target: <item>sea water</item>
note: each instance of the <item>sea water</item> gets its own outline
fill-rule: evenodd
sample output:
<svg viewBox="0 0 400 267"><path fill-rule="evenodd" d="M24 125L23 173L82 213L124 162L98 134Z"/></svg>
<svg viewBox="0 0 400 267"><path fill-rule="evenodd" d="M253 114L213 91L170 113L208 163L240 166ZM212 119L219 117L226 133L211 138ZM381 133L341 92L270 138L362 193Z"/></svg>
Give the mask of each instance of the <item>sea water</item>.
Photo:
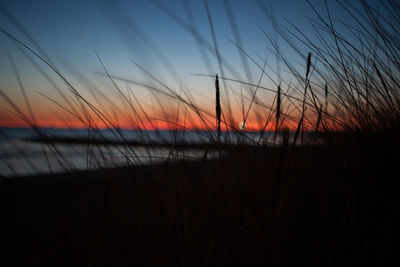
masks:
<svg viewBox="0 0 400 267"><path fill-rule="evenodd" d="M36 130L29 128L0 128L0 176L6 177L55 173L78 170L90 170L100 168L116 167L132 165L144 165L153 164L165 161L182 160L201 160L205 155L205 151L201 149L176 149L169 147L149 147L137 145L124 145L129 142L144 143L193 144L216 143L217 134L213 131L171 131L167 130L153 131L118 129L120 130L100 129L102 130L43 128ZM221 132L220 142L234 144L243 143L250 144L280 142L271 133L245 132ZM34 140L41 136L46 136L54 139L67 140L104 140L116 143L112 144L102 144L67 142L53 142L45 143ZM216 153L208 153L206 154L208 158L216 157Z"/></svg>

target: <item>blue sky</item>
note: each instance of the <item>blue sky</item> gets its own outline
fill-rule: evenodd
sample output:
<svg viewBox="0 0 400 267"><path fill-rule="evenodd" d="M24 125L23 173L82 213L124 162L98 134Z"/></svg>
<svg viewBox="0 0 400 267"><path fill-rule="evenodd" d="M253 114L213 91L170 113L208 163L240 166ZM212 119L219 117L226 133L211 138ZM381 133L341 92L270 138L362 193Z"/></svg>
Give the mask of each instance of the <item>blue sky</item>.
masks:
<svg viewBox="0 0 400 267"><path fill-rule="evenodd" d="M206 74L220 71L216 57L206 51L211 62L212 70L207 68L203 57L193 36L151 0L121 1L90 0L80 1L40 1L2 0L1 7L16 19L35 40L56 66L75 84L80 84L79 75L87 77L105 90L111 85L106 83L94 72L103 71L94 51L96 51L111 74L137 80L149 80L130 60L133 60L167 83L177 86L184 84L194 93L207 97L209 93L205 88L213 86L213 80L190 75L194 73ZM275 66L275 57L270 50L271 46L265 36L264 31L274 37L271 21L265 14L257 1L231 0L229 2L240 34L244 50L262 65L263 59L268 58L268 64ZM8 37L0 35L0 60L5 63L0 65L0 88L15 98L21 97L16 88L16 81L6 53L12 57L32 98L38 97L34 91L39 91L56 97L50 86ZM207 1L215 28L218 45L221 53L235 69L242 79L247 80L245 71L237 49L230 41L235 39L223 0ZM278 24L286 24L281 17L285 17L307 34L311 33L309 18L316 18L312 10L306 2L301 0L262 1L265 7L272 9ZM207 42L213 43L204 1L200 0L186 0L190 13L184 6L184 0L159 1L187 24L194 22L198 31ZM3 11L0 15L0 24L2 29L12 34L37 51L39 50ZM335 1L327 1L333 16L346 19L346 16ZM301 61L281 40L279 44L289 58ZM255 65L249 63L252 82L258 78L261 72ZM172 79L170 66L161 59L160 52L179 75L179 82ZM313 5L323 14L325 13L323 1L312 0ZM42 63L38 63L47 71L51 73ZM230 77L235 76L225 70ZM265 80L271 86L271 81Z"/></svg>
<svg viewBox="0 0 400 267"><path fill-rule="evenodd" d="M66 60L75 65L94 69L97 64L94 49L98 52L108 66L119 71L129 65L129 59L134 59L142 64L152 67L149 53L151 49L130 27L128 20L133 22L157 45L176 67L183 76L190 73L205 72L201 55L198 51L194 38L161 10L150 1L143 0L135 1L121 1L117 4L112 1L87 0L83 1L14 1L2 1L2 6L19 21L43 48L54 61L61 60ZM259 55L266 56L268 44L263 32L272 33L272 25L255 1L235 0L230 2L245 48L252 56ZM238 65L238 51L227 38L234 39L224 5L222 0L208 1L220 49L225 56ZM313 17L312 11L304 1L285 0L287 1L271 1L277 21L281 22L280 16L285 16L298 26L307 31L307 17ZM211 43L211 35L203 1L199 0L193 1L188 1L199 32ZM183 6L183 0L160 1L188 23L188 15ZM2 27L22 40L28 40L3 13L0 17ZM2 35L2 46L10 46ZM314 1L317 7L321 7L321 1ZM269 6L267 0L264 5ZM331 7L337 6L332 3Z"/></svg>

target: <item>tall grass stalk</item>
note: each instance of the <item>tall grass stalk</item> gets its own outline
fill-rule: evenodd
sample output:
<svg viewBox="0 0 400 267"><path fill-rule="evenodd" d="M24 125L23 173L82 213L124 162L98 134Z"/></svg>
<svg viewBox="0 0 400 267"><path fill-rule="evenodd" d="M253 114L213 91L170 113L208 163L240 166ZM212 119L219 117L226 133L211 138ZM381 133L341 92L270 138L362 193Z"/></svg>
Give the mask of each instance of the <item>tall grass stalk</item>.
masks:
<svg viewBox="0 0 400 267"><path fill-rule="evenodd" d="M221 132L221 126L220 128L221 120L221 114L220 95L220 89L219 84L218 73L215 77L215 81L216 99L216 104L215 102L216 108L216 114L217 132L217 140L218 144L220 144Z"/></svg>
<svg viewBox="0 0 400 267"><path fill-rule="evenodd" d="M275 131L278 132L279 132L279 121L281 114L281 88L279 85L277 90L276 111L276 120Z"/></svg>
<svg viewBox="0 0 400 267"><path fill-rule="evenodd" d="M301 147L303 147L304 143L304 127L303 120L305 116L306 109L305 106L307 94L307 89L309 85L309 76L311 65L311 53L308 53L307 60L305 78L304 93L302 107L301 121L301 125L299 124L301 127Z"/></svg>

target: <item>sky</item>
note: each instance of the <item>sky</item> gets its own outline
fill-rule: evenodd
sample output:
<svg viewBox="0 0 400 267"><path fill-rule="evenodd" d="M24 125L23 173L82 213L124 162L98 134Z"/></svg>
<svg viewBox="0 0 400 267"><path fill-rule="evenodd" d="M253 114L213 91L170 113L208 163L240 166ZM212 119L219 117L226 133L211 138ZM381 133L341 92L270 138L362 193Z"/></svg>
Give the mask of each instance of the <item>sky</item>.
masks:
<svg viewBox="0 0 400 267"><path fill-rule="evenodd" d="M207 9L203 0L159 0L113 1L97 0L69 1L40 1L3 0L1 4L0 21L1 29L18 39L45 59L89 102L104 113L113 125L125 127L165 127L161 120L174 119L181 124L183 120L190 127L201 127L202 123L187 104L151 90L148 87L154 87L168 93L167 86L182 95L192 95L191 99L207 113L213 114L215 99L214 79L194 74L213 75L217 74L256 84L261 74L260 68L237 50L238 41L229 18L230 11L238 30L241 48L261 66L265 61L271 68L282 67L280 74L285 79L285 72L283 66L278 65L266 35L278 41L279 46L290 59L301 62L301 57L292 51L274 32L274 25L288 25L284 17L306 34L311 34L310 19L316 17L311 7L303 0L273 0L269 1L225 0L207 1L219 52L223 61L222 70L215 52ZM0 98L0 126L22 126L27 124L16 113L20 111L30 120L42 126L87 126L86 112L66 83L49 67L30 51L18 44L5 34L0 33L0 87L2 94ZM230 90L230 96L222 92L223 110L239 121L246 107L240 97L249 93L248 88L221 83L222 90ZM342 19L347 17L336 1L327 1L330 11ZM271 69L272 80L262 76L261 84L272 88L279 79L277 74ZM318 11L325 15L324 1L310 1ZM202 45L190 31L193 27L208 45ZM259 95L266 103L270 103L274 94ZM97 123L102 115L91 114L92 122ZM142 118L147 117L146 122L139 122L134 112ZM113 77L120 77L127 80L106 77L105 70ZM190 116L186 122L183 114ZM379 1L371 1L375 6ZM146 84L147 88L136 83ZM118 90L124 91L123 97Z"/></svg>

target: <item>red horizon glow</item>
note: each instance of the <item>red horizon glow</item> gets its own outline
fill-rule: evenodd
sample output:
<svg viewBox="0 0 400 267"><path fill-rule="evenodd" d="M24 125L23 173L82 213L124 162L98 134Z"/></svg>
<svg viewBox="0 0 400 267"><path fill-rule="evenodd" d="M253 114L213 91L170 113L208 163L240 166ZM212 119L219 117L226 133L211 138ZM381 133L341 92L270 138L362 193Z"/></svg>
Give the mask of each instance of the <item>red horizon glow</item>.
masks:
<svg viewBox="0 0 400 267"><path fill-rule="evenodd" d="M75 129L95 128L97 129L118 128L125 129L148 130L217 130L215 117L213 117L214 106L209 105L203 109L201 117L189 108L185 109L174 107L173 102L167 102L161 111L150 107L138 114L132 114L129 108L125 108L117 110L117 116L114 108L105 108L102 112L102 117L91 112L87 114L83 113L76 116L59 108L54 109L45 103L40 105L37 102L33 111L35 119L33 120L27 111L23 111L24 121L20 116L16 116L16 112L10 112L11 109L5 110L0 110L0 127L27 128L35 127L52 128ZM245 121L246 125L245 131L275 131L275 123L273 116L266 127L262 117L258 118L251 113ZM238 109L231 110L231 114L225 114L226 124L222 117L221 125L221 131L241 131L238 124L243 121L243 113ZM286 120L280 129L286 128L290 131L295 131L297 128L297 122ZM269 117L266 113L265 117Z"/></svg>
<svg viewBox="0 0 400 267"><path fill-rule="evenodd" d="M20 121L6 121L2 120L4 121L0 121L0 127L9 128L32 128L33 126L43 128L75 129L83 129L92 128L101 129L114 128L138 130L186 130L190 131L201 130L212 130L216 131L218 127L209 125L207 128L199 119L198 125L192 124L186 124L185 127L177 124L160 120L153 120L150 122L144 123L144 127L133 126L131 123L114 123L108 127L102 123L93 123L90 128L87 124L85 124L79 121L72 121L67 124L63 122L57 121L43 121L39 120L35 123L27 123ZM246 129L243 131L261 131L265 127L258 127L257 123L253 123L250 121L246 121ZM275 123L270 121L264 131L275 131ZM228 126L228 130L231 131L233 130L240 131L239 127L239 123L233 127ZM221 131L226 131L227 126L223 123L221 123ZM297 129L294 127L289 127L285 126L289 131L293 131Z"/></svg>

